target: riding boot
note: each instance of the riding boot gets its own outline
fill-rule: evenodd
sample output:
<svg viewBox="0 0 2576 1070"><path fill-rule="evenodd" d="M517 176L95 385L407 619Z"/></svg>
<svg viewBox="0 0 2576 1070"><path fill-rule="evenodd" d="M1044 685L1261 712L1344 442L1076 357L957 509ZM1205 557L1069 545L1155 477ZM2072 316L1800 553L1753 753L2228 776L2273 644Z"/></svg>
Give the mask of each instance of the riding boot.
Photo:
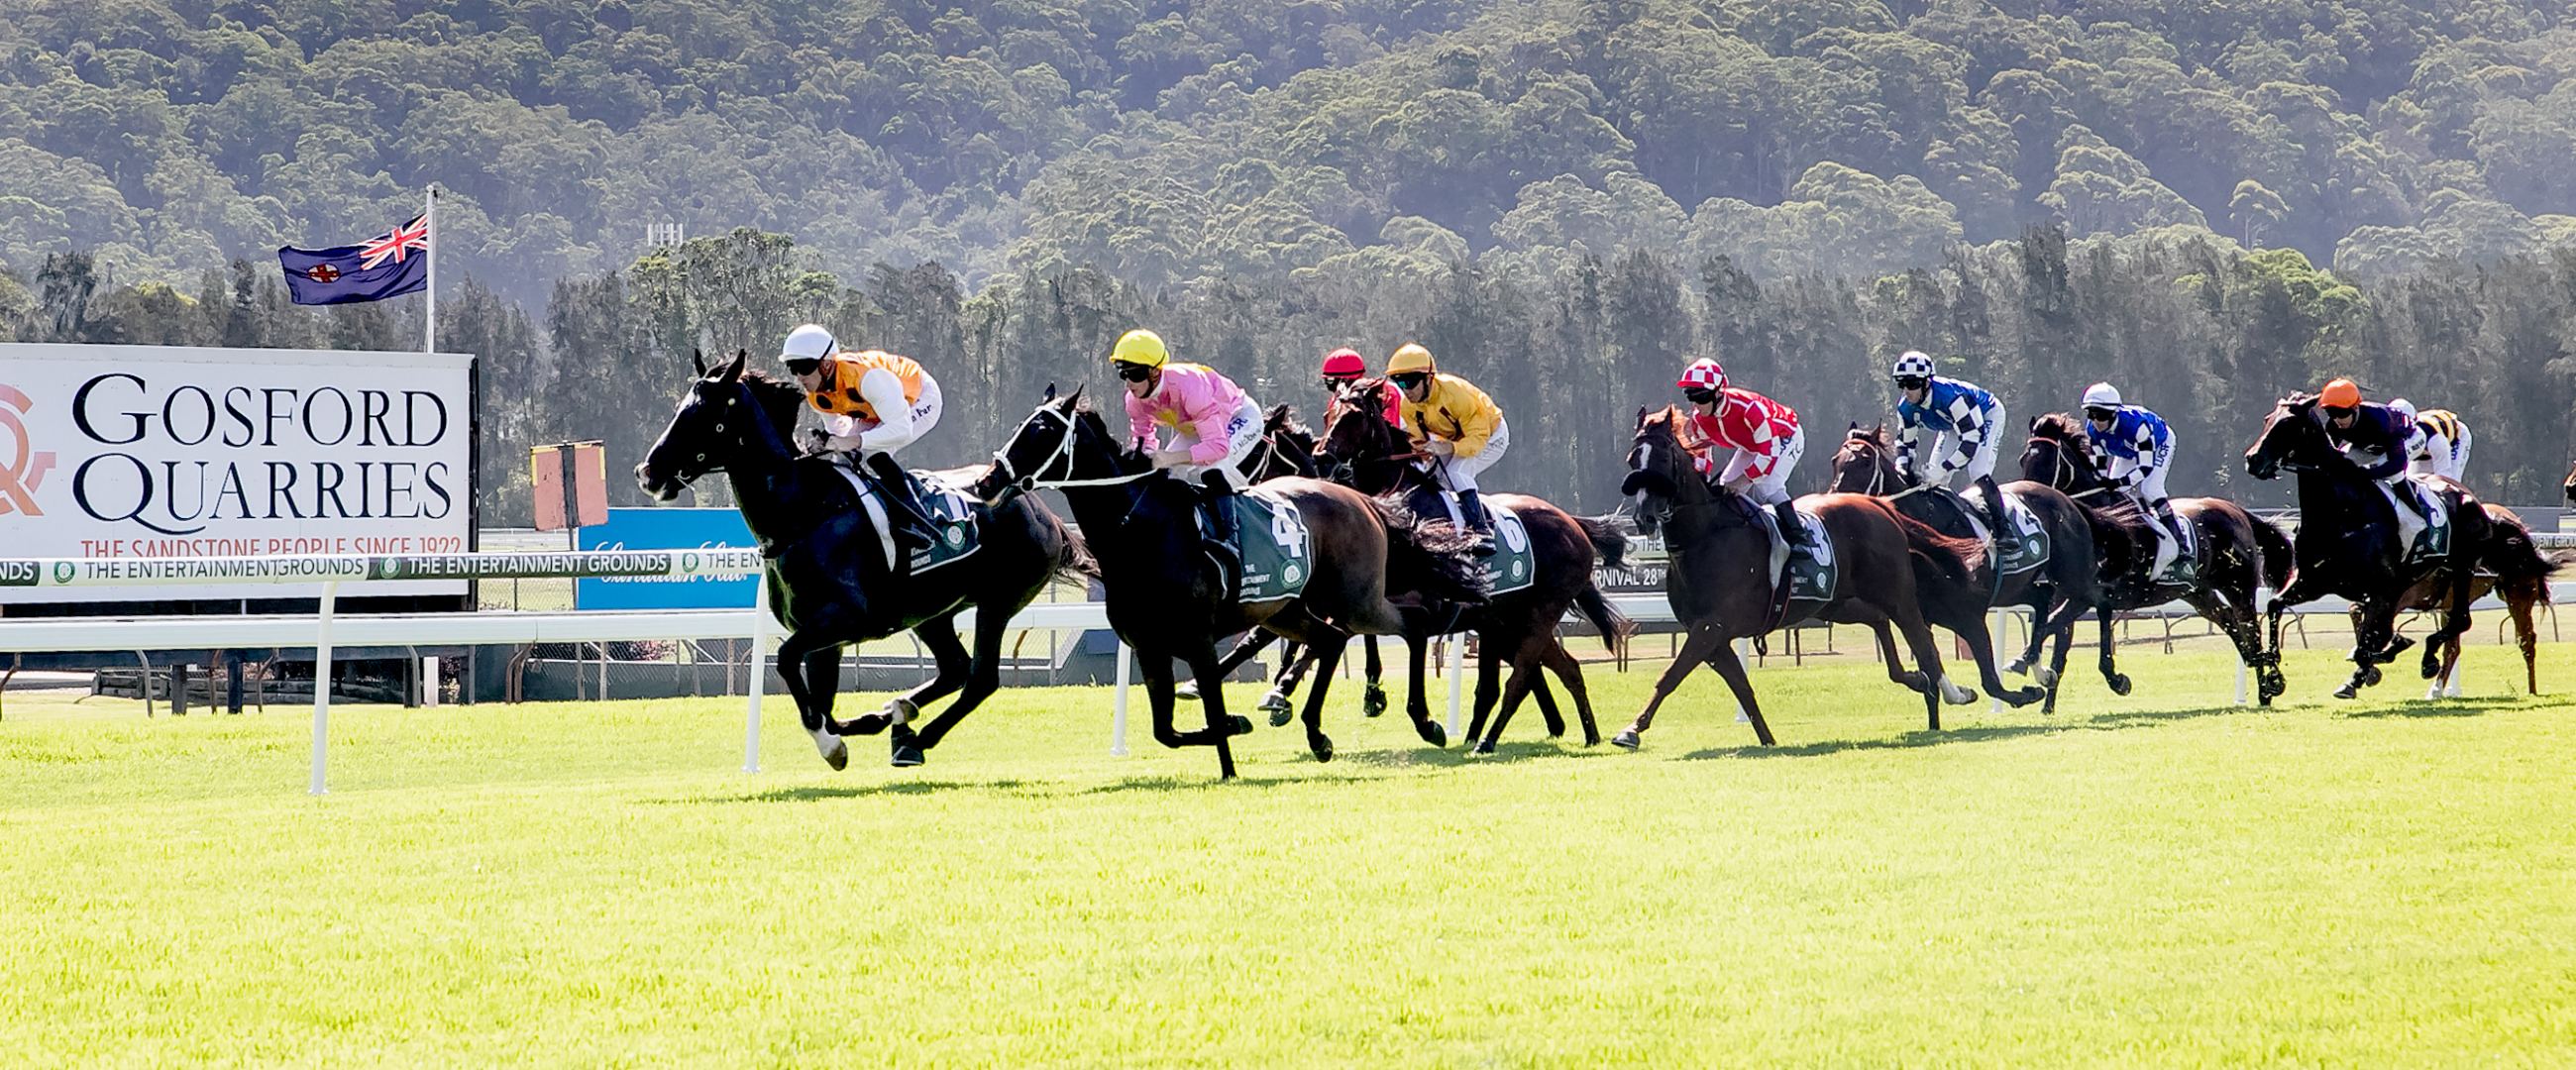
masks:
<svg viewBox="0 0 2576 1070"><path fill-rule="evenodd" d="M1784 501L1773 505L1773 520L1779 544L1773 555L1771 575L1773 587L1773 602L1768 620L1775 623L1785 618L1788 603L1793 585L1790 581L1787 565L1793 547L1807 544L1808 536L1792 502Z"/></svg>
<svg viewBox="0 0 2576 1070"><path fill-rule="evenodd" d="M1241 554L1237 547L1236 519L1232 499L1235 491L1222 472L1211 470L1204 473L1198 491L1205 521L1204 547L1218 565L1225 602L1232 603L1240 599L1243 567Z"/></svg>
<svg viewBox="0 0 2576 1070"><path fill-rule="evenodd" d="M1494 540L1493 520L1483 507L1475 490L1462 490L1457 492L1457 502L1460 515L1468 531L1475 538L1470 550L1478 557L1491 557L1497 552Z"/></svg>
<svg viewBox="0 0 2576 1070"><path fill-rule="evenodd" d="M2158 582L2167 574L2167 570L2183 563L2180 556L2184 538L2181 522L2174 512L2169 501L2158 501L2151 509L2158 523L2159 545L2149 577L2150 582ZM2185 578L2177 573L2177 581Z"/></svg>
<svg viewBox="0 0 2576 1070"><path fill-rule="evenodd" d="M1990 474L1977 477L1975 485L1982 497L1986 523L1991 533L2003 531L2002 497L1999 486Z"/></svg>
<svg viewBox="0 0 2576 1070"><path fill-rule="evenodd" d="M867 457L866 464L875 477L883 499L889 505L888 514L892 538L907 562L915 552L932 546L937 537L933 524L914 495L912 481L890 453L876 452Z"/></svg>

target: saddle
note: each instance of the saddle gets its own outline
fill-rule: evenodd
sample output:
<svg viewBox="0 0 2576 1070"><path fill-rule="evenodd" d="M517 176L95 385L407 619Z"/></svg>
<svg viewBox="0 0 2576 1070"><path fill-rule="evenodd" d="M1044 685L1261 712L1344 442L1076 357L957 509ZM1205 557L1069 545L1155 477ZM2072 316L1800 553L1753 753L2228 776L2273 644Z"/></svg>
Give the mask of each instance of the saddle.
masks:
<svg viewBox="0 0 2576 1070"><path fill-rule="evenodd" d="M905 470L912 499L920 504L936 535L930 545L915 552L908 561L898 563L888 504L872 471L841 458L834 458L832 468L851 483L877 537L882 559L895 576L919 575L973 556L981 547L979 515L975 499L958 489L929 478L920 470Z"/></svg>

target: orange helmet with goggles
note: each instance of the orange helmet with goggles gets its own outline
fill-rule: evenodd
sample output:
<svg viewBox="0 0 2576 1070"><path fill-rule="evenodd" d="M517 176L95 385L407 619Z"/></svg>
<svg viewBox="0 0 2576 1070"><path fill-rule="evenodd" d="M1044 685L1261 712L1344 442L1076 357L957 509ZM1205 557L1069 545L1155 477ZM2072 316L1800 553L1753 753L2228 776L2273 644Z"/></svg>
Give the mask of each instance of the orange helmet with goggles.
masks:
<svg viewBox="0 0 2576 1070"><path fill-rule="evenodd" d="M2321 392L2320 401L2326 408L2341 409L2352 409L2362 404L2363 396L2359 386L2349 379L2337 378L2327 383Z"/></svg>

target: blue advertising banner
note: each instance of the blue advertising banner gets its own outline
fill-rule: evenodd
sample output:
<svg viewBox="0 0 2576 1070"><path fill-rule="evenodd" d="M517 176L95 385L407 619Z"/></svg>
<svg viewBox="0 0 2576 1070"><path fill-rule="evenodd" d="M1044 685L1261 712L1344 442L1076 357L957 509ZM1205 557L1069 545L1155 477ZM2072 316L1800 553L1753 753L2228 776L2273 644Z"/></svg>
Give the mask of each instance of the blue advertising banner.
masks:
<svg viewBox="0 0 2576 1070"><path fill-rule="evenodd" d="M578 550L687 550L725 548L751 549L757 546L737 510L714 508L611 508L605 524L575 529ZM757 576L729 578L639 576L588 578L575 580L575 608L579 610L749 608L755 604Z"/></svg>

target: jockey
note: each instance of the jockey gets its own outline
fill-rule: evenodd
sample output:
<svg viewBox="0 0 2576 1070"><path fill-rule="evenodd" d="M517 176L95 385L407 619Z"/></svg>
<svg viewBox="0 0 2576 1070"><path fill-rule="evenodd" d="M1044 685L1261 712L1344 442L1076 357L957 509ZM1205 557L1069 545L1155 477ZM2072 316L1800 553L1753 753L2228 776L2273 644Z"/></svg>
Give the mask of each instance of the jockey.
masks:
<svg viewBox="0 0 2576 1070"><path fill-rule="evenodd" d="M2410 552L2417 537L2427 526L2447 523L2445 512L2419 494L2407 478L2406 446L2411 430L2406 420L2391 407L2365 402L2357 384L2340 378L2328 382L2318 398L2325 416L2327 438L2389 497L2395 509L2400 544Z"/></svg>
<svg viewBox="0 0 2576 1070"><path fill-rule="evenodd" d="M933 430L942 416L942 400L938 382L916 361L880 350L850 351L840 349L829 331L818 324L795 327L782 346L781 359L825 422L819 451L855 454L871 473L884 499L892 504L889 533L905 557L935 542L935 531L894 454Z"/></svg>
<svg viewBox="0 0 2576 1070"><path fill-rule="evenodd" d="M1264 416L1257 403L1228 378L1204 365L1170 362L1165 342L1153 332L1139 329L1129 331L1117 341L1109 358L1126 392L1125 405L1134 442L1150 456L1153 466L1197 487L1206 521L1210 554L1229 564L1236 564L1232 495L1250 485L1238 467L1260 443ZM1170 445L1162 443L1162 428L1174 431Z"/></svg>
<svg viewBox="0 0 2576 1070"><path fill-rule="evenodd" d="M1388 379L1402 394L1401 420L1416 448L1432 456L1421 465L1433 473L1443 489L1455 493L1461 519L1479 539L1478 555L1491 556L1493 524L1478 498L1477 476L1506 454L1510 440L1504 415L1490 397L1465 379L1439 371L1427 348L1409 343L1394 351L1388 369Z"/></svg>
<svg viewBox="0 0 2576 1070"><path fill-rule="evenodd" d="M2449 410L2435 409L2418 412L2412 404L2401 398L2392 400L2387 407L2399 413L2411 428L2407 445L2409 474L2438 475L2456 482L2462 482L2472 444L2472 435L2466 424Z"/></svg>
<svg viewBox="0 0 2576 1070"><path fill-rule="evenodd" d="M1790 473L1804 452L1804 434L1794 410L1763 395L1731 385L1723 368L1711 358L1693 360L1676 382L1691 407L1691 425L1704 441L1693 448L1695 467L1716 485L1741 495L1753 503L1773 507L1764 519L1772 529L1771 581L1775 592L1784 590L1780 582L1790 543L1802 531L1786 484ZM1721 467L1713 454L1718 446L1731 451Z"/></svg>
<svg viewBox="0 0 2576 1070"><path fill-rule="evenodd" d="M1964 471L1972 485L1982 492L1989 531L2000 517L2001 497L1991 472L1997 462L2006 415L2003 407L1993 395L1974 384L1939 376L1932 358L1919 351L1907 351L1894 362L1890 374L1902 392L1897 460L1900 472L1947 491L1954 475ZM1918 473L1917 446L1927 430L1940 456L1936 469L1926 477ZM1938 451L1944 433L1950 438L1948 451Z"/></svg>
<svg viewBox="0 0 2576 1070"><path fill-rule="evenodd" d="M2174 514L2165 487L2174 444L2169 426L2160 416L2141 406L2124 404L2118 390L2106 381L2087 388L2080 401L2087 420L2087 439L2094 453L2108 460L2103 471L2115 487L2155 517L2158 545L2148 578L2162 577L2177 558L2183 537L2180 519Z"/></svg>
<svg viewBox="0 0 2576 1070"><path fill-rule="evenodd" d="M1341 393L1366 375L1364 358L1352 348L1344 347L1334 351L1326 357L1322 367L1322 383L1333 396L1328 403L1328 414L1332 405L1338 404ZM1401 393L1390 384L1381 384L1382 415L1390 425L1403 426Z"/></svg>

